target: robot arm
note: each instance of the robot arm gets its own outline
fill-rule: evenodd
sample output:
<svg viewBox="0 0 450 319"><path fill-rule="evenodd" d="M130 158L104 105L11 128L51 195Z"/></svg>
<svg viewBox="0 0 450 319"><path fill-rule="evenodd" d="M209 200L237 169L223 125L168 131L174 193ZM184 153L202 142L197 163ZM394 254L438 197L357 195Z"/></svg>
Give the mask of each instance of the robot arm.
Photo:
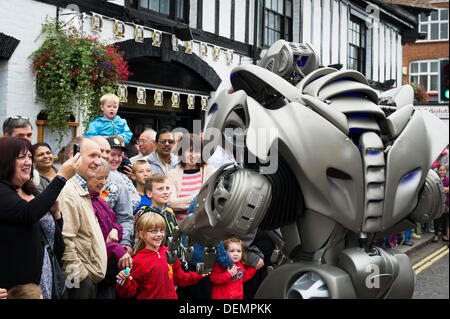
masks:
<svg viewBox="0 0 450 319"><path fill-rule="evenodd" d="M228 168L229 164L226 164L218 169L204 184L198 196L195 208L195 213L188 216L180 223L180 228L182 232L188 236L190 240L196 242L205 247L215 247L221 240L235 236L240 236L245 235L255 230L263 219L270 204L271 200L271 185L267 178L260 174L250 169L244 169L236 167Z"/></svg>

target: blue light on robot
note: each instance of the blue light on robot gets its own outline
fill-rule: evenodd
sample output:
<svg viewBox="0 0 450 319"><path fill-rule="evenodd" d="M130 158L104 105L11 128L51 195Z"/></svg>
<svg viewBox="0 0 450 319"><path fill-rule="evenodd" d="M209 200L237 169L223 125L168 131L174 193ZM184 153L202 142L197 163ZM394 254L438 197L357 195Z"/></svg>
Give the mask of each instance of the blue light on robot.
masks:
<svg viewBox="0 0 450 319"><path fill-rule="evenodd" d="M300 61L297 62L297 63L300 67L304 67L308 59L308 56L302 56L300 60Z"/></svg>
<svg viewBox="0 0 450 319"><path fill-rule="evenodd" d="M377 155L381 152L377 151L369 151L365 154L370 155Z"/></svg>
<svg viewBox="0 0 450 319"><path fill-rule="evenodd" d="M416 176L418 173L417 169L416 171L411 172L406 175L400 180L400 184L403 184L411 182Z"/></svg>

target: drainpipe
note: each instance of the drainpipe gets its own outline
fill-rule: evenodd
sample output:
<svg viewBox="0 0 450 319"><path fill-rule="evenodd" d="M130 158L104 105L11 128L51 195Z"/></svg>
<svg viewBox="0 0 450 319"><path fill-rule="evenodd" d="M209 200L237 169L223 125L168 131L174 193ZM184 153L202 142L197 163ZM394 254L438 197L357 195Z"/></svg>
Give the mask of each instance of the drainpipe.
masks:
<svg viewBox="0 0 450 319"><path fill-rule="evenodd" d="M254 35L253 54L253 64L255 65L257 64L258 56L258 32L258 17L259 1L257 0L253 0L255 1L254 6Z"/></svg>

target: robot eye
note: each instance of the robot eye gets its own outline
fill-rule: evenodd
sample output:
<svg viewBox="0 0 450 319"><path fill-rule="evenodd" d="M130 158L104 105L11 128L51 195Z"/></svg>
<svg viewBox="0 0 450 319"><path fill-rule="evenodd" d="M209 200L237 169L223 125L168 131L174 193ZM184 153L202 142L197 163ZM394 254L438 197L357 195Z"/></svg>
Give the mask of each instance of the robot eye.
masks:
<svg viewBox="0 0 450 319"><path fill-rule="evenodd" d="M297 65L300 67L304 67L308 59L308 56L303 56L299 59L301 60L297 60Z"/></svg>

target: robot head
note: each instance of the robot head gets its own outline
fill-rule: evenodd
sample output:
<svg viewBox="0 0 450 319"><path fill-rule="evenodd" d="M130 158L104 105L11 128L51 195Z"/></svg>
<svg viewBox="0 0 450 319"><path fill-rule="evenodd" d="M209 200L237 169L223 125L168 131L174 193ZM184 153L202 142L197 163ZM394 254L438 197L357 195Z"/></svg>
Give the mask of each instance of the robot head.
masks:
<svg viewBox="0 0 450 319"><path fill-rule="evenodd" d="M309 43L304 44L300 43L287 42L284 40L277 40L269 49L261 51L261 60L259 64L261 66L288 80L295 77L297 75L301 79L319 67L319 58Z"/></svg>

